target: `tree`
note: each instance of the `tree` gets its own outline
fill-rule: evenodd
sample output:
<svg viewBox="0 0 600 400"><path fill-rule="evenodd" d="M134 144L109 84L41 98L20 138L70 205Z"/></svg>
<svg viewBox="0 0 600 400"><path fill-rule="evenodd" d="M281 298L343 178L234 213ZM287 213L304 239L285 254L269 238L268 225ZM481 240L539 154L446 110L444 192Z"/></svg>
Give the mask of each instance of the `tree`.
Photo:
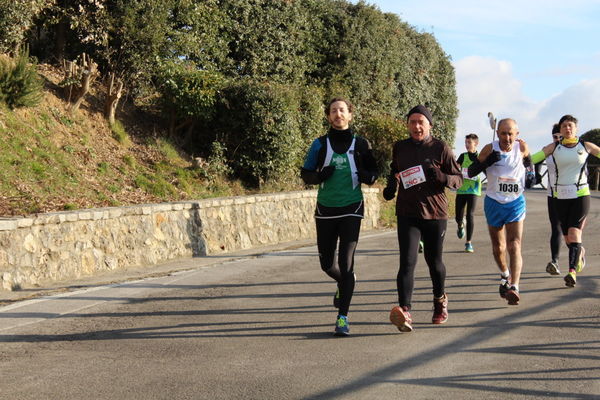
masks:
<svg viewBox="0 0 600 400"><path fill-rule="evenodd" d="M55 0L31 0L29 1L2 1L0 4L0 52L10 52L17 53L19 48L24 44L24 40L27 33L31 28L37 15L43 10L53 4Z"/></svg>
<svg viewBox="0 0 600 400"><path fill-rule="evenodd" d="M234 77L248 77L253 79L297 83L305 81L307 72L312 68L309 50L307 46L311 33L309 29L311 16L302 2L296 1L248 0L224 0L223 6L230 23L226 25L229 51L227 57L229 62L220 68L226 75Z"/></svg>
<svg viewBox="0 0 600 400"><path fill-rule="evenodd" d="M580 136L581 140L588 141L600 146L600 128L596 128L586 132L582 135ZM598 158L594 157L589 157L588 159L588 163L594 165L600 165L600 161Z"/></svg>
<svg viewBox="0 0 600 400"><path fill-rule="evenodd" d="M136 103L161 112L177 140L195 151L210 152L209 143L222 139L224 152L236 171L259 183L285 172L298 162L297 144L301 147L323 131L321 107L332 96L346 96L356 105L355 129L384 148L379 155L380 164L386 164L387 147L406 132L400 127L407 111L418 103L429 105L434 115L434 135L448 142L453 142L457 112L454 70L449 58L432 34L417 31L394 14L387 14L364 1L324 0L31 0L40 6L29 11L27 22L37 15L37 36L30 30L30 37L36 48L33 54L51 60L74 59L85 52L96 62L101 75L119 77L128 94ZM106 109L109 119L118 98L117 92L108 91ZM249 141L260 148L241 149L242 144ZM42 44L43 37L49 38L50 47ZM18 26L31 26L30 21Z"/></svg>

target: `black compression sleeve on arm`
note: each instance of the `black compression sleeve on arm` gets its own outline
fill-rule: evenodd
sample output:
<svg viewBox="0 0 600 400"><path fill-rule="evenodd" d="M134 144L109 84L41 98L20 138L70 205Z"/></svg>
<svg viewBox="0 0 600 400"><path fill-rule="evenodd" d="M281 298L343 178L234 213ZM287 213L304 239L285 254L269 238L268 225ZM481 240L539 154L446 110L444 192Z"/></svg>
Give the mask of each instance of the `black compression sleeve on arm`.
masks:
<svg viewBox="0 0 600 400"><path fill-rule="evenodd" d="M482 172L487 168L487 164L481 163L477 158L468 168L468 177L472 177L476 176Z"/></svg>

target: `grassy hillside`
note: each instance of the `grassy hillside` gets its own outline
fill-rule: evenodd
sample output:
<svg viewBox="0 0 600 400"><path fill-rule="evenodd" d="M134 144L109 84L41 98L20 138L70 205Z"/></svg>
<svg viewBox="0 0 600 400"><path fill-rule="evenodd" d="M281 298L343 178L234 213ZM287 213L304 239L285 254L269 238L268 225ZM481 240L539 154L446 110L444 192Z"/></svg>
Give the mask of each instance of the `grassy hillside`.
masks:
<svg viewBox="0 0 600 400"><path fill-rule="evenodd" d="M0 217L68 210L172 201L247 194L247 190L237 181L228 180L219 174L223 165L207 165L201 168L192 167L191 156L181 151L167 136L161 120L130 105L117 109L117 126L110 127L102 113L102 92L97 86L87 98L80 110L71 113L58 84L63 77L54 68L40 65L40 72L47 82L43 101L37 107L12 110L0 105ZM382 203L381 226L395 226L394 201ZM299 179L284 186L263 185L262 192L297 190L303 188Z"/></svg>
<svg viewBox="0 0 600 400"><path fill-rule="evenodd" d="M203 168L192 168L190 156L183 153L170 141L166 139L159 120L132 107L118 108L117 117L121 122L111 128L102 115L102 93L97 87L78 112L70 113L57 83L63 78L49 66L40 66L40 72L47 82L43 100L38 107L13 110L0 106L0 216L23 215L41 212L191 199L241 194L244 189L237 183L227 181L213 173L210 165Z"/></svg>

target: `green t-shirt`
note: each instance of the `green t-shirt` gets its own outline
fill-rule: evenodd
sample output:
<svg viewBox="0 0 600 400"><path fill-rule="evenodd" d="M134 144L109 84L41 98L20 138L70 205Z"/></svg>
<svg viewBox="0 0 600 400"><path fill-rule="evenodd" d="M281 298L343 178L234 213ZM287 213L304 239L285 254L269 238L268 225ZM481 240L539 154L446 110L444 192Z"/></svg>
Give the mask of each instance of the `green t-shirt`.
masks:
<svg viewBox="0 0 600 400"><path fill-rule="evenodd" d="M481 194L481 181L478 175L469 179L467 173L466 175L466 170L473 162L469 156L468 152L462 153L462 159L461 170L463 174L463 185L457 190L457 194L468 194L480 196ZM475 152L475 156L479 155Z"/></svg>

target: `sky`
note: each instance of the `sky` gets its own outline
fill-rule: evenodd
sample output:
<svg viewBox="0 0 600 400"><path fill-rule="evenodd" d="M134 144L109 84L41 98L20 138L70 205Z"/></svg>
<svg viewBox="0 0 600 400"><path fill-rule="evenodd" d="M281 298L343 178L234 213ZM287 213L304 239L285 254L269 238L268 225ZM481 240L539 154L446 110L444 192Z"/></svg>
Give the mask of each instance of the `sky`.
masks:
<svg viewBox="0 0 600 400"><path fill-rule="evenodd" d="M423 0L419 1L393 0L374 0L366 2L375 5L383 12L394 13L419 31L432 33L451 59L456 72L459 115L454 149L456 153L464 152L464 135L475 132L480 138L480 147L493 139L487 115L491 111L498 120L509 117L517 120L521 138L527 142L533 153L550 142L552 125L563 115L571 114L579 120L579 135L600 126L600 1L588 0L557 1L553 0L486 0Z"/></svg>

